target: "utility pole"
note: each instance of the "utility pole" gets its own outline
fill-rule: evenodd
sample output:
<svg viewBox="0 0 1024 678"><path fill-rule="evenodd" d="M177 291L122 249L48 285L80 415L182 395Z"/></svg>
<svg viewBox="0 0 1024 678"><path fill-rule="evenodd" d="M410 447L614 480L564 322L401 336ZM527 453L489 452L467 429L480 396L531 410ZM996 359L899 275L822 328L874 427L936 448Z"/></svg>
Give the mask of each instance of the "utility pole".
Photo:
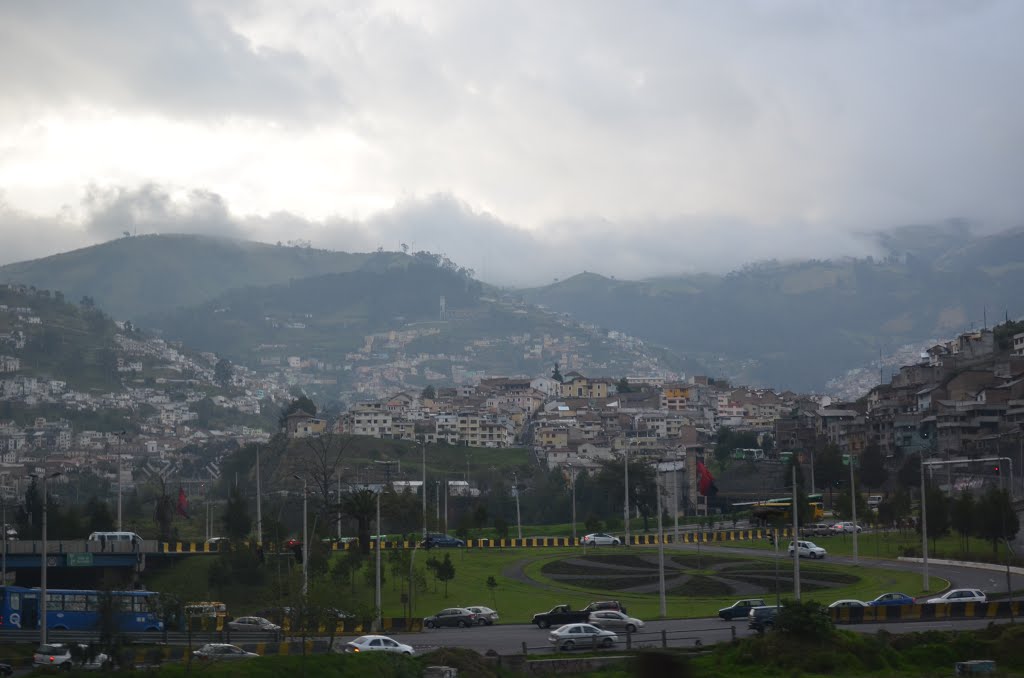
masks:
<svg viewBox="0 0 1024 678"><path fill-rule="evenodd" d="M307 504L308 498L306 478L296 475L292 477L303 481L303 537L302 544L303 566L302 570L303 576L303 584L302 591L304 602L308 593L308 576L309 546L307 525L308 515Z"/></svg>
<svg viewBox="0 0 1024 678"><path fill-rule="evenodd" d="M422 537L425 541L427 537L427 503L426 494L427 488L426 481L426 454L425 456L426 443L425 439L420 441L422 457L422 506L423 521Z"/></svg>
<svg viewBox="0 0 1024 678"><path fill-rule="evenodd" d="M630 520L629 497L629 484L628 461L628 442L627 446L623 448L624 464L624 517L625 539L625 544L630 546Z"/></svg>
<svg viewBox="0 0 1024 678"><path fill-rule="evenodd" d="M675 457L673 464L673 505L674 527L674 543L679 544L679 522L678 477L679 473L678 462L678 455L674 455Z"/></svg>
<svg viewBox="0 0 1024 678"><path fill-rule="evenodd" d="M661 497L662 489L661 485L660 470L656 468L656 498L658 521L658 562L660 617L664 620L667 616L667 604L665 583L664 560L664 537L662 515L662 506Z"/></svg>
<svg viewBox="0 0 1024 678"><path fill-rule="evenodd" d="M577 541L576 510L575 481L575 473L573 465L569 463L568 467L570 472L570 479L572 499L572 545L576 545Z"/></svg>
<svg viewBox="0 0 1024 678"><path fill-rule="evenodd" d="M792 527L793 533L792 542L794 550L793 554L794 566L794 596L797 601L801 600L800 581L800 565L799 542L799 515L797 478L796 467L797 461L794 455L792 466L792 496L793 496L791 508L792 518Z"/></svg>
<svg viewBox="0 0 1024 678"><path fill-rule="evenodd" d="M854 565L859 565L858 548L858 534L859 527L857 523L856 502L856 492L854 474L854 464L855 458L851 451L850 458L850 481L851 503L853 550L852 554L853 556Z"/></svg>
<svg viewBox="0 0 1024 678"><path fill-rule="evenodd" d="M921 477L920 518L921 522L923 566L923 582L922 587L924 591L929 591L929 575L928 552L927 529L926 506L925 465L923 452L922 451L920 467Z"/></svg>
<svg viewBox="0 0 1024 678"><path fill-rule="evenodd" d="M261 544L263 535L262 526L261 495L260 460L260 447L257 443L256 450L256 482L257 486L256 505L256 530L257 534L256 538L257 544Z"/></svg>

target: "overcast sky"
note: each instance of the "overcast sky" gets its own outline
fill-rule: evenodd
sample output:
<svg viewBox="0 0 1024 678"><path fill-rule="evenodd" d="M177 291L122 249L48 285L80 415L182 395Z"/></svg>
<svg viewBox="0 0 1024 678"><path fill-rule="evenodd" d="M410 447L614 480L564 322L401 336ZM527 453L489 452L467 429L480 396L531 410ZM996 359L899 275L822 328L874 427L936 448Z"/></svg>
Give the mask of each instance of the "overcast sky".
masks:
<svg viewBox="0 0 1024 678"><path fill-rule="evenodd" d="M0 264L43 256L131 233L194 232L224 234L267 242L306 240L316 247L349 251L411 247L445 254L489 283L540 283L586 270L622 277L733 269L755 259L872 254L868 231L962 217L990 231L1024 225L1024 3L1018 0L746 2L457 1L366 2L0 1Z"/></svg>

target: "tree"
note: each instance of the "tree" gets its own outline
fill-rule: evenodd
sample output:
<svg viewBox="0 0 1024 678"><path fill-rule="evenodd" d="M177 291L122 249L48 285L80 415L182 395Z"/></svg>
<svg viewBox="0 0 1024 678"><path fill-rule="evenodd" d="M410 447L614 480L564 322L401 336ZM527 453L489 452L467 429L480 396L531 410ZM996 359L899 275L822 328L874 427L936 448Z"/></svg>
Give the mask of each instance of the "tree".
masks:
<svg viewBox="0 0 1024 678"><path fill-rule="evenodd" d="M840 449L835 444L829 444L814 452L814 471L816 486L832 489L841 485L844 481L848 480L849 474L848 468L844 465Z"/></svg>
<svg viewBox="0 0 1024 678"><path fill-rule="evenodd" d="M109 505L104 501L99 500L97 496L91 496L87 502L84 510L86 521L86 531L90 533L100 531L109 531L113 529L114 521Z"/></svg>
<svg viewBox="0 0 1024 678"><path fill-rule="evenodd" d="M342 512L355 520L357 524L357 534L359 542L359 550L364 555L370 555L370 525L376 516L376 495L373 491L364 489L350 492L343 496L341 504Z"/></svg>
<svg viewBox="0 0 1024 678"><path fill-rule="evenodd" d="M214 381L223 388L227 388L231 384L232 376L232 363L227 358L221 358L216 362L214 373Z"/></svg>
<svg viewBox="0 0 1024 678"><path fill-rule="evenodd" d="M158 491L154 501L154 511L153 516L158 529L158 536L161 541L169 541L173 539L172 526L173 519L177 508L175 499L168 494L166 484L161 477L159 480Z"/></svg>
<svg viewBox="0 0 1024 678"><path fill-rule="evenodd" d="M450 554L446 553L443 560L437 568L436 578L445 583L444 584L445 587L444 596L446 599L448 595L448 582L455 578L455 567L451 561Z"/></svg>
<svg viewBox="0 0 1024 678"><path fill-rule="evenodd" d="M352 435L324 434L319 436L303 438L301 456L308 484L315 489L318 496L318 523L325 528L334 523L336 519L339 499L332 502L331 499L337 487L337 483L345 456L356 439Z"/></svg>
<svg viewBox="0 0 1024 678"><path fill-rule="evenodd" d="M949 497L941 489L930 485L926 487L927 535L932 541L933 552L937 538L944 536L950 532L950 504Z"/></svg>
<svg viewBox="0 0 1024 678"><path fill-rule="evenodd" d="M496 517L493 522L493 526L498 538L505 539L508 537L509 529L509 524L503 517Z"/></svg>
<svg viewBox="0 0 1024 678"><path fill-rule="evenodd" d="M1014 540L1019 530L1020 524L1008 493L1004 490L996 487L990 487L982 496L978 502L977 513L977 536L989 540L992 544L994 554L998 552L998 543L1003 540Z"/></svg>
<svg viewBox="0 0 1024 678"><path fill-rule="evenodd" d="M901 487L920 487L921 457L918 453L917 455L908 456L897 472L897 479Z"/></svg>
<svg viewBox="0 0 1024 678"><path fill-rule="evenodd" d="M494 576L490 574L486 581L486 585L490 593L492 605L496 607L495 596L496 589L498 588L498 584Z"/></svg>
<svg viewBox="0 0 1024 678"><path fill-rule="evenodd" d="M433 385L427 385L423 390L420 397L424 400L432 400L436 398L436 391Z"/></svg>
<svg viewBox="0 0 1024 678"><path fill-rule="evenodd" d="M632 389L626 377L624 376L617 382L616 389L618 393L631 393Z"/></svg>
<svg viewBox="0 0 1024 678"><path fill-rule="evenodd" d="M885 457L882 453L880 446L876 444L872 444L867 446L861 455L859 461L860 480L863 485L868 488L879 488L885 483L888 478L888 471L885 464Z"/></svg>
<svg viewBox="0 0 1024 678"><path fill-rule="evenodd" d="M248 509L248 505L238 486L234 485L230 492L223 517L223 523L226 535L232 540L241 540L248 536L252 528L252 520Z"/></svg>
<svg viewBox="0 0 1024 678"><path fill-rule="evenodd" d="M962 548L969 554L969 539L975 528L976 502L972 493L965 489L957 499L952 502L950 514L952 528L960 535Z"/></svg>
<svg viewBox="0 0 1024 678"><path fill-rule="evenodd" d="M288 416L296 412L301 411L315 417L318 411L315 403L305 395L302 395L293 400L283 409L279 418L279 425L280 429L285 429L287 425L287 420Z"/></svg>
<svg viewBox="0 0 1024 678"><path fill-rule="evenodd" d="M552 373L552 378L559 383L563 383L563 377L561 373L559 368L559 364L556 362L554 365Z"/></svg>

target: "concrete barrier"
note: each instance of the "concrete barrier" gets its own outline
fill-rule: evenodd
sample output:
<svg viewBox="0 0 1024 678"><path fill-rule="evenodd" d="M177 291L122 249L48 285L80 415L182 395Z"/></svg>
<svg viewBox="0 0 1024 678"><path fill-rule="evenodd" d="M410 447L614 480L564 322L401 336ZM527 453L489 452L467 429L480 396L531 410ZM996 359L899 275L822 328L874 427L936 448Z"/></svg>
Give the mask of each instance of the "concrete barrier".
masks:
<svg viewBox="0 0 1024 678"><path fill-rule="evenodd" d="M892 622L905 622L939 620L980 619L994 619L1021 615L1024 605L1019 601L997 601L984 603L973 602L957 603L921 604L895 606L876 606L861 608L854 607L836 608L830 611L833 622L837 624L850 624Z"/></svg>

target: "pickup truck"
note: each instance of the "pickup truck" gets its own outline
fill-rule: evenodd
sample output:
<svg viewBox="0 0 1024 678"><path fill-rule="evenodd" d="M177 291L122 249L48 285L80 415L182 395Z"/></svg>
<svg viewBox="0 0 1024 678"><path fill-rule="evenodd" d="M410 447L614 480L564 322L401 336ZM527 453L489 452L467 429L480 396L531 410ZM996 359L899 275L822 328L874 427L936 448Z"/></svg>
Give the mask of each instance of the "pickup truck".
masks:
<svg viewBox="0 0 1024 678"><path fill-rule="evenodd" d="M576 623L584 623L589 621L590 612L585 610L573 611L569 605L564 604L556 606L546 613L539 613L534 615L532 622L542 629L546 629L553 626L557 627L565 624Z"/></svg>

